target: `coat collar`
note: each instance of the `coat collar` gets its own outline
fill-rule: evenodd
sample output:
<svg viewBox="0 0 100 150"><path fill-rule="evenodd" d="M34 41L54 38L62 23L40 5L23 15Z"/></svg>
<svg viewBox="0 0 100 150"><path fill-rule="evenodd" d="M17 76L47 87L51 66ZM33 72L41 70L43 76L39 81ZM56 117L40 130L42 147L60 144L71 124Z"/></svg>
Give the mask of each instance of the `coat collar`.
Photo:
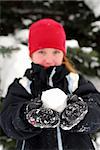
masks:
<svg viewBox="0 0 100 150"><path fill-rule="evenodd" d="M59 74L59 78L61 78L68 74L69 73L65 67L65 65L56 66L50 67L46 69L44 69L44 67L40 65L36 64L32 62L31 64L31 68L33 71L33 73L38 73L42 71L43 72L48 76L50 76L51 75L53 70L55 70L55 77L58 73Z"/></svg>
<svg viewBox="0 0 100 150"><path fill-rule="evenodd" d="M27 82L28 83L23 85L28 85L30 88L31 84L34 89L31 91L42 91L48 89L52 87L57 87L61 89L66 93L71 93L73 92L78 88L79 76L78 74L70 72L70 73L67 71L64 65L59 66L49 67L48 69L44 69L42 66L32 63L32 67L26 71L25 75L24 76L24 77L28 77L27 78L28 82ZM26 79L26 78L25 79L26 82Z"/></svg>

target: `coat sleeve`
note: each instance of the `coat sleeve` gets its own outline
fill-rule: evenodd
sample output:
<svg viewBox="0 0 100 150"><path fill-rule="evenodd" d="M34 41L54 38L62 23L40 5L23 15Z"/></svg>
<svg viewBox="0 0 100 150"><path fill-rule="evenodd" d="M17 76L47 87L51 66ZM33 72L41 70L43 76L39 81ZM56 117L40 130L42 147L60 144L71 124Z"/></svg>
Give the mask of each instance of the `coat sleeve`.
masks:
<svg viewBox="0 0 100 150"><path fill-rule="evenodd" d="M79 86L77 90L75 91L75 95L76 94L81 97L82 97L85 102L87 103L88 107L88 112L83 120L76 126L72 129L72 131L77 132L90 133L94 133L100 129L100 93L99 93L91 82L86 80L81 76L80 77Z"/></svg>
<svg viewBox="0 0 100 150"><path fill-rule="evenodd" d="M2 110L0 114L0 124L2 128L7 136L16 139L27 139L40 133L41 131L41 129L40 128L36 128L31 125L26 121L28 120L24 120L22 116L23 112L22 109L23 109L25 104L26 104L30 101L31 97L31 94L28 93L24 88L24 87L19 84L19 80L18 79L14 79L16 80L9 86L7 95L4 100L3 103Z"/></svg>

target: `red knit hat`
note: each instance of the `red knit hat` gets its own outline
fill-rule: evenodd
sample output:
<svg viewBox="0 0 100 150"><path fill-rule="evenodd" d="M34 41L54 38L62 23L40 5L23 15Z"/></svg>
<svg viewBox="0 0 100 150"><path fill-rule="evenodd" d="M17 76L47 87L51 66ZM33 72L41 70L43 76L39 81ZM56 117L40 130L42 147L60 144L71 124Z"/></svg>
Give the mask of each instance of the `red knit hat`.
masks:
<svg viewBox="0 0 100 150"><path fill-rule="evenodd" d="M65 45L66 37L65 32L63 26L59 23L53 20L54 19L45 18L47 19L42 19L34 23L30 26L29 33L29 42L28 40L29 48L30 55L31 57L32 53L40 49L45 48L52 48L59 49L65 54L66 54L66 50Z"/></svg>

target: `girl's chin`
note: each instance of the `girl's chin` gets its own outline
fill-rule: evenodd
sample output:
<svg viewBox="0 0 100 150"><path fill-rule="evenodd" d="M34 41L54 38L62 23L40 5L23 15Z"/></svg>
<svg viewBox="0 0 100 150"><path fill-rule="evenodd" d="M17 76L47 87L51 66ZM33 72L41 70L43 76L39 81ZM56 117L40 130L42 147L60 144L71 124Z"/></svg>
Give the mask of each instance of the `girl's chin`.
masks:
<svg viewBox="0 0 100 150"><path fill-rule="evenodd" d="M46 69L50 67L53 67L55 65L51 65L49 66L42 66Z"/></svg>
<svg viewBox="0 0 100 150"><path fill-rule="evenodd" d="M46 69L50 67L52 66L42 66Z"/></svg>

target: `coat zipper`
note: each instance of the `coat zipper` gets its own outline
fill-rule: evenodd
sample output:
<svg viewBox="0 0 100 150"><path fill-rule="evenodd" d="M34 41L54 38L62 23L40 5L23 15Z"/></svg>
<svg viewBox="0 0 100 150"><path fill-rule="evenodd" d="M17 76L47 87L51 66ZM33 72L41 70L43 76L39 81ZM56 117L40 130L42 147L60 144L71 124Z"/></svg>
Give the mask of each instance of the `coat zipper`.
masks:
<svg viewBox="0 0 100 150"><path fill-rule="evenodd" d="M24 150L25 146L25 141L24 139L22 145L21 150Z"/></svg>
<svg viewBox="0 0 100 150"><path fill-rule="evenodd" d="M57 127L57 138L58 146L58 150L63 150L62 140L61 135L60 129L61 128ZM56 67L54 67L50 75L49 79L49 83L48 84L52 87L53 87L53 83L52 78L56 72Z"/></svg>
<svg viewBox="0 0 100 150"><path fill-rule="evenodd" d="M61 132L59 127L57 127L57 138L58 146L58 150L64 150L63 147L62 143Z"/></svg>

